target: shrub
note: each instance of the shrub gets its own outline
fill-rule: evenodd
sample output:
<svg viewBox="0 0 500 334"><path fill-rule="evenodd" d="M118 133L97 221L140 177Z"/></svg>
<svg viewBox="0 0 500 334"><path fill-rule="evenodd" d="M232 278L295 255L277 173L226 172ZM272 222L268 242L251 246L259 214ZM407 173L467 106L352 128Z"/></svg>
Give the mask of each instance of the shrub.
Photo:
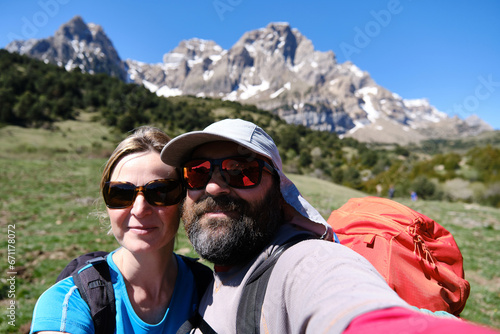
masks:
<svg viewBox="0 0 500 334"><path fill-rule="evenodd" d="M436 191L436 185L426 177L424 176L419 176L412 182L411 186L412 190L416 192L420 198L424 199L428 199L432 198Z"/></svg>
<svg viewBox="0 0 500 334"><path fill-rule="evenodd" d="M470 184L468 181L458 178L454 178L456 179L449 180L444 183L443 188L446 197L452 201L464 201L469 202L473 200L474 196L474 192L472 188L470 188Z"/></svg>

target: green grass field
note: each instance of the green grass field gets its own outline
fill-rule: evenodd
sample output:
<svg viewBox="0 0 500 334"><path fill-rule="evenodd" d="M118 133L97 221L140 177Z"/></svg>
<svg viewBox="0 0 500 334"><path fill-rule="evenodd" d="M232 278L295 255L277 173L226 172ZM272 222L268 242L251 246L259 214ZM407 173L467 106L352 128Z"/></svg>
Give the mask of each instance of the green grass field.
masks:
<svg viewBox="0 0 500 334"><path fill-rule="evenodd" d="M59 123L57 131L25 129L9 126L0 129L0 178L2 189L0 196L0 225L2 229L0 240L0 271L0 306L3 311L0 320L0 332L27 333L35 303L40 294L54 282L58 274L69 260L85 252L96 250L113 250L118 245L112 236L107 235L107 221L102 216L104 206L98 195L98 182L105 161L119 139L106 128L87 120ZM466 277L471 285L471 293L462 318L500 329L500 231L500 210L481 206L457 203L422 201L412 202L408 199L396 198L400 202L433 218L452 232L463 254ZM349 198L362 196L366 194L320 180L304 176L292 175L292 179L307 199L327 218L332 210L346 202ZM178 236L176 249L179 253L196 256L181 229ZM10 302L16 302L15 319L8 318Z"/></svg>

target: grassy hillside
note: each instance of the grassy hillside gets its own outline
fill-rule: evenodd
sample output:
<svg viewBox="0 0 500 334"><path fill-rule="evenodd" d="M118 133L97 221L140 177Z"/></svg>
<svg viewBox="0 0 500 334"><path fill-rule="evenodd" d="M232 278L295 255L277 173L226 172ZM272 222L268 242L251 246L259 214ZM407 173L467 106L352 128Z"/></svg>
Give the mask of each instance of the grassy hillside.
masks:
<svg viewBox="0 0 500 334"><path fill-rule="evenodd" d="M3 260L0 264L0 306L4 311L14 300L16 307L14 327L8 323L12 320L4 316L0 318L0 332L27 332L35 302L39 295L55 281L57 275L69 260L82 253L94 250L113 250L118 245L113 237L108 235L106 219L102 219L103 204L98 195L98 181L106 158L123 135L114 133L107 127L84 118L77 121L66 121L57 123L53 130L29 129L12 126L0 127L0 180L2 187L0 198L0 224L4 235L0 240L0 255ZM500 252L500 210L471 204L424 201L411 202L405 198L396 199L433 218L452 232L463 253L466 277L472 285L471 295L462 314L465 319L500 328L500 262L497 257ZM300 175L290 175L302 193L327 218L331 211L346 202L349 198L363 196L364 193L321 180ZM176 248L178 252L195 256L184 234L180 230ZM15 277L15 288L13 291L8 279L11 275ZM13 292L15 297L8 296Z"/></svg>

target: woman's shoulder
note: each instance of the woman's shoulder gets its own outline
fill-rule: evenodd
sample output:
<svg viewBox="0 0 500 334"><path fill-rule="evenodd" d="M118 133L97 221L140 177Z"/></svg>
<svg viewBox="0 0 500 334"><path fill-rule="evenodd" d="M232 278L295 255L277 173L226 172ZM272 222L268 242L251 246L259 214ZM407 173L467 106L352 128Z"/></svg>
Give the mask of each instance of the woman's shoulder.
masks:
<svg viewBox="0 0 500 334"><path fill-rule="evenodd" d="M70 276L66 278L59 281L46 290L40 297L37 303L37 307L44 305L52 306L59 305L62 307L63 303L67 302L75 303L75 302L86 306L86 304L81 297L79 292L74 282L73 277Z"/></svg>
<svg viewBox="0 0 500 334"><path fill-rule="evenodd" d="M32 321L32 331L35 332L41 330L59 330L64 323L66 331L78 333L83 329L83 332L89 332L93 329L92 321L89 308L87 304L81 297L72 277L67 277L48 288L39 298L36 304Z"/></svg>
<svg viewBox="0 0 500 334"><path fill-rule="evenodd" d="M37 302L37 307L41 307L55 305L71 305L79 310L84 310L89 311L88 305L81 296L80 292L76 284L72 275L70 275L58 281L44 292L39 298ZM112 278L116 276L116 268L111 258L111 254L110 252L106 259L113 282L117 280ZM87 264L84 266L77 269L78 272L82 272L95 264Z"/></svg>
<svg viewBox="0 0 500 334"><path fill-rule="evenodd" d="M73 279L73 277L69 276L57 282L46 290L40 297L40 299L42 298L46 298L65 297L68 293L72 293L73 291L77 289Z"/></svg>

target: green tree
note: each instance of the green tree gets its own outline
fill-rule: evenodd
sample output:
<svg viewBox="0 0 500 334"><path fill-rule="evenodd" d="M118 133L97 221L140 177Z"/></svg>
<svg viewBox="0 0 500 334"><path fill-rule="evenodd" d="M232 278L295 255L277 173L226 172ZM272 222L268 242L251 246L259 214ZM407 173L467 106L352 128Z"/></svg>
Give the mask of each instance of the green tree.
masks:
<svg viewBox="0 0 500 334"><path fill-rule="evenodd" d="M8 87L0 87L0 123L8 123L15 124L19 122L13 111L15 100L12 89Z"/></svg>
<svg viewBox="0 0 500 334"><path fill-rule="evenodd" d="M361 175L357 168L350 166L344 171L343 180L343 184L347 186L352 188L359 189L361 186Z"/></svg>
<svg viewBox="0 0 500 334"><path fill-rule="evenodd" d="M299 162L300 167L308 167L312 162L312 158L309 150L304 149L300 151Z"/></svg>
<svg viewBox="0 0 500 334"><path fill-rule="evenodd" d="M500 150L489 145L482 148L475 148L470 150L467 154L469 158L469 164L473 167L478 171L479 175L479 180L488 183L500 181Z"/></svg>
<svg viewBox="0 0 500 334"><path fill-rule="evenodd" d="M38 121L37 114L36 110L32 110L36 100L35 96L29 91L25 91L19 98L13 108L13 113L15 118L19 120L23 125L29 125L29 123ZM34 118L30 120L29 116Z"/></svg>
<svg viewBox="0 0 500 334"><path fill-rule="evenodd" d="M369 168L374 167L378 160L378 156L376 152L368 149L361 152L361 164L365 167Z"/></svg>

